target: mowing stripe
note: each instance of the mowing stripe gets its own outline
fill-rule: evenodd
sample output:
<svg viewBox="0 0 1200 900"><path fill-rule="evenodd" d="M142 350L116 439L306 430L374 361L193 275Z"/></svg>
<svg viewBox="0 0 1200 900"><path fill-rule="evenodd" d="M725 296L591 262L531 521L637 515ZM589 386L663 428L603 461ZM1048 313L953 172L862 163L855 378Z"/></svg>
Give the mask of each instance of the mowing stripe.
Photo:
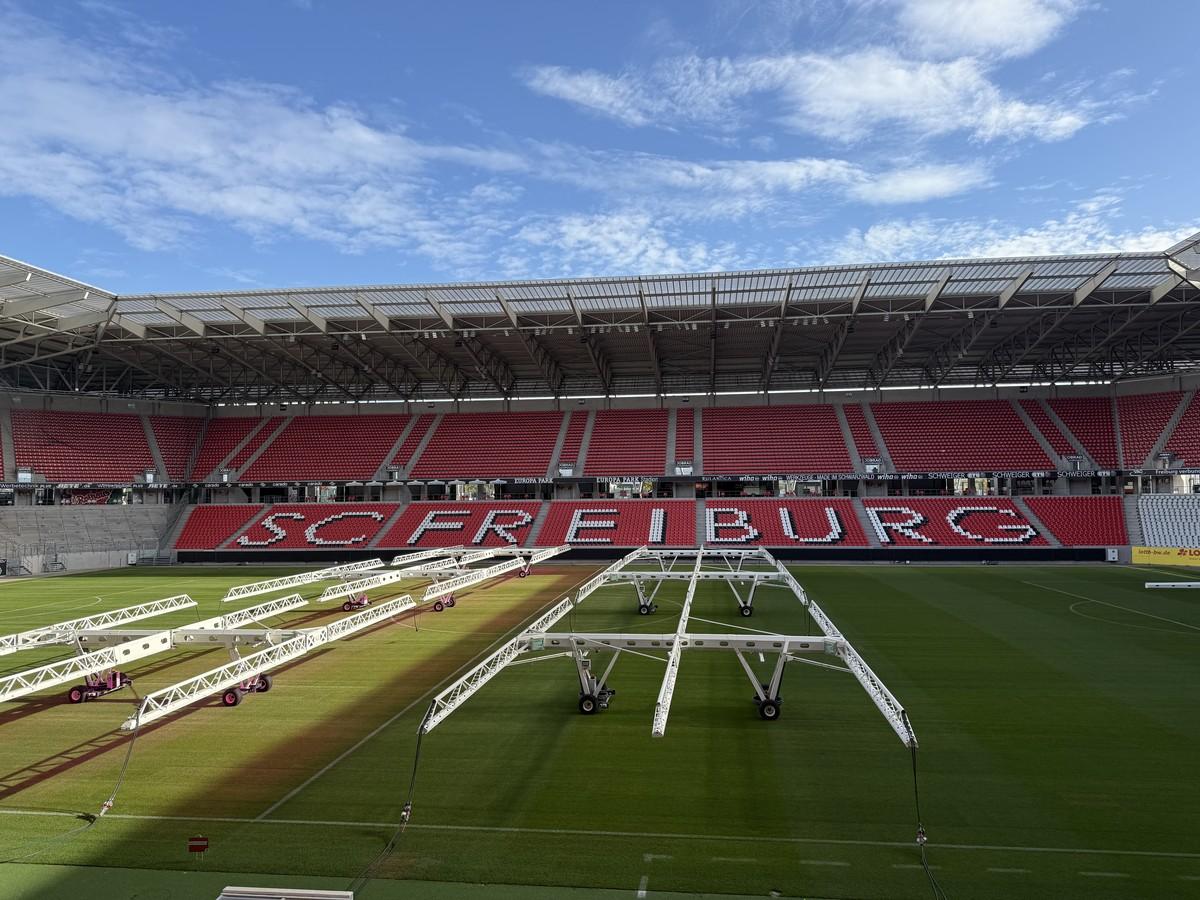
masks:
<svg viewBox="0 0 1200 900"><path fill-rule="evenodd" d="M469 660L444 679L436 683L420 696L341 753L318 771L290 791L257 816L255 820L264 820L282 806L408 713L416 706L429 698L445 685L493 651L497 641ZM501 636L500 641L522 630L551 604L546 605ZM589 574L563 593L564 596L590 578Z"/></svg>
<svg viewBox="0 0 1200 900"><path fill-rule="evenodd" d="M1027 581L1020 581L1024 584L1045 590L1059 593L1089 602L1106 605L1124 611L1137 614L1184 627L1196 631L1200 631L1200 626L1198 626L1115 604L1107 601L1096 599L1072 592Z"/></svg>
<svg viewBox="0 0 1200 900"><path fill-rule="evenodd" d="M644 874L640 879L636 895L639 898L646 898L647 894L648 876Z"/></svg>
<svg viewBox="0 0 1200 900"><path fill-rule="evenodd" d="M1125 878L1129 878L1131 876L1127 873L1102 871L1080 871L1078 875L1086 877Z"/></svg>
<svg viewBox="0 0 1200 900"><path fill-rule="evenodd" d="M409 822L407 829L463 833L467 832L564 836L626 838L695 841L708 841L899 848L913 848L912 841L885 841L854 839L673 833L504 826L486 826L414 823ZM243 817L201 816L177 816L110 813L105 814L106 819L140 821L208 822L213 823L309 826L319 827L396 829L399 822L286 819L263 819ZM992 852L1103 855L1174 859L1200 860L1200 852L1165 851L943 843L932 843L928 846L946 850L966 850ZM0 815L78 818L77 812L0 808Z"/></svg>
<svg viewBox="0 0 1200 900"><path fill-rule="evenodd" d="M798 861L803 865L841 867L849 867L849 863L843 861L823 860L802 859Z"/></svg>
<svg viewBox="0 0 1200 900"><path fill-rule="evenodd" d="M990 867L985 870L992 873L1011 874L1027 874L1031 872L1031 870L1023 868L1010 868Z"/></svg>

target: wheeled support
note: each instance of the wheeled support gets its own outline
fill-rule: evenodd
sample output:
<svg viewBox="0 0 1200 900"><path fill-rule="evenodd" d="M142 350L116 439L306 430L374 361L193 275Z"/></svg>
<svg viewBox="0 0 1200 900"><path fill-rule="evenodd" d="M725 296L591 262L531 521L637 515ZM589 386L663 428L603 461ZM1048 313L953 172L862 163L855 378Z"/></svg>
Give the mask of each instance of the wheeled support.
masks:
<svg viewBox="0 0 1200 900"><path fill-rule="evenodd" d="M616 651L601 675L598 679L592 669L592 660L581 647L575 646L573 650L573 657L576 665L580 688L578 707L580 712L585 715L590 715L607 708L611 699L615 694L615 690L608 687L608 679L620 654Z"/></svg>
<svg viewBox="0 0 1200 900"><path fill-rule="evenodd" d="M264 693L269 691L273 684L270 674L260 674L244 680L237 685L226 689L221 695L221 704L226 707L234 707L240 704L245 694L250 693Z"/></svg>
<svg viewBox="0 0 1200 900"><path fill-rule="evenodd" d="M456 604L456 600L453 594L437 600L433 603L432 607L435 612L441 612L445 609L454 607Z"/></svg>
<svg viewBox="0 0 1200 900"><path fill-rule="evenodd" d="M778 654L778 658L769 683L763 684L753 670L740 649L734 651L756 693L753 700L758 708L759 716L766 721L773 721L778 719L781 713L782 700L780 693L783 675L787 660L787 654L782 652Z"/></svg>
<svg viewBox="0 0 1200 900"><path fill-rule="evenodd" d="M127 674L114 669L104 673L92 673L85 676L83 684L71 687L66 695L69 703L75 704L91 700L115 691L132 684L132 680Z"/></svg>
<svg viewBox="0 0 1200 900"><path fill-rule="evenodd" d="M749 589L747 593L744 597L739 589L739 585L745 587L745 582L740 582L736 583L732 580L726 581L738 604L738 611L741 616L745 617L749 617L753 615L753 607L754 595L759 582L755 579L749 580ZM739 570L741 565L741 558L738 561Z"/></svg>
<svg viewBox="0 0 1200 900"><path fill-rule="evenodd" d="M639 604L638 611L640 615L649 615L657 610L657 606L654 599L663 582L661 581L656 581L651 591L648 594L642 580L633 581L638 597Z"/></svg>

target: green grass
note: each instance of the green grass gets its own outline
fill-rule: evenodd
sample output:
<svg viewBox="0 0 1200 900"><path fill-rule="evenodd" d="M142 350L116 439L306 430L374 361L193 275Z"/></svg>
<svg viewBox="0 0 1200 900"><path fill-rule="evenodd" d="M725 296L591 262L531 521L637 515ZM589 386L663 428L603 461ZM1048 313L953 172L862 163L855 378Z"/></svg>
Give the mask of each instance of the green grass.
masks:
<svg viewBox="0 0 1200 900"><path fill-rule="evenodd" d="M573 665L562 658L504 671L423 741L412 825L361 897L397 897L394 878L445 884L450 897L474 883L602 888L631 894L645 877L649 890L819 897L918 898L930 895L915 852L911 765L908 753L849 674L794 664L786 671L784 717L772 724L758 720L744 675L730 655L685 653L667 735L652 740L649 722L663 667L657 660L623 656L612 677L618 693L609 711L580 717ZM1200 679L1200 609L1190 592L1144 592L1145 573L1119 567L811 567L795 568L796 575L908 709L919 738L922 805L937 877L953 898L1176 898L1200 893L1200 789L1193 770L1200 729L1194 699ZM113 813L80 834L70 812L97 810L118 775L128 744L114 729L133 707L126 693L74 708L59 702L65 688L0 706L0 858L24 857L20 866L0 867L0 895L37 899L74 895L80 866L110 866L104 896L212 896L211 881L181 881L167 871L191 869L184 842L194 832L211 837L205 868L268 884L272 875L320 877L325 887L348 883L383 847L404 801L427 693L589 572L562 565L550 573L475 591L450 612L373 631L280 672L273 691L232 710L203 705L140 733ZM213 614L225 586L270 576L274 570L213 568L71 576L0 586L0 633L186 590L202 607L175 623ZM807 614L781 592L760 592L753 619L736 617L726 587L702 583L694 607L694 632L738 628L812 633ZM594 595L569 624L579 630L672 632L684 588L665 585L654 617L638 617L630 588ZM133 670L142 693L223 662L222 652L154 657ZM8 672L19 667L16 655L0 658ZM20 654L20 667L37 663L39 654Z"/></svg>

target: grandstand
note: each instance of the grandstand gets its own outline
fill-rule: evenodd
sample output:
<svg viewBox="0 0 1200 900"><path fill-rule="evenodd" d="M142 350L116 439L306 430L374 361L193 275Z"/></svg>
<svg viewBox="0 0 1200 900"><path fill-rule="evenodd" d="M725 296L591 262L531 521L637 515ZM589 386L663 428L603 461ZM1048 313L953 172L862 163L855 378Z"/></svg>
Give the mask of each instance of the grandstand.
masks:
<svg viewBox="0 0 1200 900"><path fill-rule="evenodd" d="M338 555L458 544L572 545L582 553L643 545L760 544L796 554L889 558L914 552L1012 554L1012 558L1092 558L1140 539L1192 546L1186 495L1200 488L1200 337L1187 318L1198 299L1196 240L1159 252L847 266L701 275L122 297L11 259L0 257L0 299L4 299L10 395L0 401L0 442L12 547L53 547L56 560L79 545L99 546L98 528L22 508L95 505L153 510L158 531L119 523L104 543L188 559L283 558L288 552ZM88 378L68 394L42 388L61 380L87 346ZM1174 327L1170 341L1148 339Z"/></svg>

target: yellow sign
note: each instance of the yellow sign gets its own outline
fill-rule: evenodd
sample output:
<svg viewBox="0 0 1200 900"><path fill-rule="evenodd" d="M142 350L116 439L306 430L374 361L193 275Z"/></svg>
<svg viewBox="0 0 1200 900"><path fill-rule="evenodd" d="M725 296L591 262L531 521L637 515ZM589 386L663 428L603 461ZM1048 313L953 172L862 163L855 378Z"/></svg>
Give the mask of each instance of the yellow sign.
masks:
<svg viewBox="0 0 1200 900"><path fill-rule="evenodd" d="M1200 548L1151 547L1136 546L1132 548L1132 563L1137 564L1151 564L1185 566L1200 566Z"/></svg>

